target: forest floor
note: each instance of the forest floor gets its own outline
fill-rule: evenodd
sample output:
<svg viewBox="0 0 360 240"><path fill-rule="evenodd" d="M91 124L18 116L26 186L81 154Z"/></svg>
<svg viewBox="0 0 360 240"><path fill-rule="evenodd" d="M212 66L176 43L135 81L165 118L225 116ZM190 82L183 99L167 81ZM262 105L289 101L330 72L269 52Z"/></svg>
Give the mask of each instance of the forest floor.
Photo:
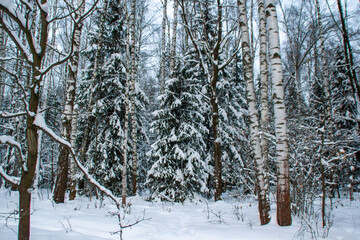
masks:
<svg viewBox="0 0 360 240"><path fill-rule="evenodd" d="M351 240L360 239L360 194L355 195L356 199L351 202L346 198L334 200L329 230L321 228L321 222L320 211L316 211L311 220L305 221L293 216L293 224L288 227L279 227L276 223L276 212L274 203L271 210L272 220L268 225L263 226L259 225L256 201L251 197L236 199L225 194L222 201L217 202L202 200L196 202L176 203L146 202L144 197L137 196L128 198L131 205L126 214L121 210L121 217L126 216L122 221L123 225L131 224L140 219L146 218L134 226L124 229L123 240L218 240L222 239L231 240L279 240L302 239L322 239L326 235L325 239L338 239ZM57 205L50 201L48 192L43 191L33 196L31 222L31 240L66 240L70 239L87 240L119 239L119 234L110 234L119 230L118 217L113 215L117 208L108 200L100 201L83 197ZM17 239L17 227L18 193L0 189L0 240Z"/></svg>

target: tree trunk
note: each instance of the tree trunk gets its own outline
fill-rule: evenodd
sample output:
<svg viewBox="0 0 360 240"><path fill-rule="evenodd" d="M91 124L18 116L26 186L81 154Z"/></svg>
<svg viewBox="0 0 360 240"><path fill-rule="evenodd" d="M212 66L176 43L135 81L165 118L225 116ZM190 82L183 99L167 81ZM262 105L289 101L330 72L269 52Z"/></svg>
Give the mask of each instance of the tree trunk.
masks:
<svg viewBox="0 0 360 240"><path fill-rule="evenodd" d="M62 135L67 141L71 141L73 115L75 101L76 91L76 86L78 69L80 52L80 40L81 36L82 24L77 22L79 18L84 11L85 5L83 1L79 0L77 4L81 4L79 9L75 15L75 19L74 28L75 28L73 48L74 54L70 60L68 67L68 76L66 96L63 116L62 117L62 122L63 126ZM67 187L68 180L69 162L69 152L68 148L60 145L60 151L58 163L57 176L53 195L53 199L55 203L63 203L65 200L65 195Z"/></svg>
<svg viewBox="0 0 360 240"><path fill-rule="evenodd" d="M261 101L260 106L261 110L260 127L261 125L262 136L260 136L260 140L262 156L262 160L264 171L264 179L265 183L263 193L260 193L261 199L261 209L263 209L262 217L261 223L266 224L270 221L270 202L268 198L268 188L269 180L267 176L268 174L269 142L266 134L269 134L270 130L269 128L270 124L269 116L268 95L268 71L267 50L266 23L266 18L264 6L264 1L258 1L258 12L260 17L259 21L260 27L259 26L260 46L260 73L261 87L260 91L261 97Z"/></svg>
<svg viewBox="0 0 360 240"><path fill-rule="evenodd" d="M218 131L219 122L218 105L218 100L217 96L216 85L218 78L219 71L217 66L215 65L214 64L212 80L210 80L211 94L211 101L210 99L212 110L212 128L214 141L213 146L214 144L214 164L215 186L215 192L214 197L215 201L221 200L221 195L223 190L222 175L221 152L221 140Z"/></svg>
<svg viewBox="0 0 360 240"><path fill-rule="evenodd" d="M258 195L259 216L261 225L267 224L270 220L269 210L270 210L269 202L267 198L267 182L265 177L266 169L264 159L262 156L262 151L260 143L258 113L256 103L256 96L254 87L253 70L253 60L250 45L248 22L246 8L246 2L242 0L238 0L240 14L239 18L240 24L240 29L242 33L241 37L242 43L241 45L242 49L244 72L244 78L246 85L247 98L250 124L250 135L252 150L252 154L254 157L257 175ZM261 66L262 74L264 74L264 59L261 57ZM266 40L266 34L265 36L265 42ZM266 41L265 43L265 49L266 47ZM267 81L267 76L265 76L265 77ZM263 87L261 90L264 91ZM266 51L265 56L266 58ZM267 155L267 148L266 153Z"/></svg>
<svg viewBox="0 0 360 240"><path fill-rule="evenodd" d="M135 26L136 26L135 15L136 1L132 0L132 12L130 21L131 23L131 52L130 50L131 58L131 91L130 95L131 97L130 102L131 100L131 119L132 133L131 131L132 139L133 152L132 167L132 186L133 194L136 195L137 191L137 141L136 106L135 100L136 96L136 75L137 69L136 58L137 52L136 54L136 49ZM127 121L127 119L124 120Z"/></svg>
<svg viewBox="0 0 360 240"><path fill-rule="evenodd" d="M5 36L4 32L1 28L0 30L0 58L4 58L6 55L6 51ZM3 103L5 91L5 75L4 71L1 70L0 73L0 103ZM3 69L5 65L5 61L1 61L0 64L0 65Z"/></svg>
<svg viewBox="0 0 360 240"><path fill-rule="evenodd" d="M127 152L128 144L128 132L130 104L129 97L130 80L131 76L131 72L132 48L130 41L131 34L133 33L131 28L128 28L126 34L126 39L127 43L126 48L126 56L127 70L126 75L125 98L125 109L124 132L123 153L123 157L122 180L122 207L126 207L126 199L127 193L126 195L127 185L127 160L128 150ZM127 26L129 26L133 18L133 14L135 14L135 0L131 0L131 15L129 19L128 12L126 12L127 16L126 15Z"/></svg>
<svg viewBox="0 0 360 240"><path fill-rule="evenodd" d="M277 221L280 226L287 226L291 225L290 193L289 170L289 155L287 135L287 131L286 112L284 100L284 88L282 66L280 48L279 33L275 0L265 0L266 21L269 38L269 49L272 77L273 96L272 97L274 104L275 136L276 136L276 157L278 164L277 189Z"/></svg>
<svg viewBox="0 0 360 240"><path fill-rule="evenodd" d="M76 197L77 190L76 189L76 182L77 184L76 177L76 164L74 159L72 158L71 157L70 164L70 176L69 187L70 191L69 196L69 200L74 200ZM75 144L77 127L77 112L78 111L74 110L74 114L72 120L72 129L70 142L73 148L74 148Z"/></svg>
<svg viewBox="0 0 360 240"><path fill-rule="evenodd" d="M163 94L165 90L165 69L166 51L166 28L167 10L167 0L164 0L163 5L163 9L162 28L161 49L161 56L160 75L160 93Z"/></svg>
<svg viewBox="0 0 360 240"><path fill-rule="evenodd" d="M351 46L349 38L348 29L347 30L346 20L344 16L341 0L337 0L337 3L340 16L341 24L341 28L343 40L344 53L345 55L346 66L348 70L347 73L350 80L351 81L352 89L354 93L354 97L356 101L357 111L357 116L358 123L360 120L360 87L357 79L356 68L354 64L353 55Z"/></svg>
<svg viewBox="0 0 360 240"><path fill-rule="evenodd" d="M178 2L175 0L174 3L174 10L173 21L173 25L172 34L173 32L172 38L170 56L170 71L171 77L173 77L176 60L176 40L177 34L178 10Z"/></svg>
<svg viewBox="0 0 360 240"><path fill-rule="evenodd" d="M320 9L319 1L317 0L315 1L316 7L317 17L319 28L319 41L321 52L321 76L324 88L324 94L325 98L323 99L324 103L324 118L322 124L322 128L326 130L326 128L330 122L331 114L332 116L331 109L331 103L329 83L328 76L328 70L327 65L325 48L321 14ZM323 155L326 153L324 151L325 137L326 132L321 130L321 138L320 165L321 176L322 196L322 224L323 228L326 224L326 207L325 203L326 199L326 184L325 167L322 162Z"/></svg>
<svg viewBox="0 0 360 240"><path fill-rule="evenodd" d="M212 128L214 140L214 163L215 167L214 171L215 179L215 193L214 195L215 201L221 200L221 195L223 191L222 173L221 152L221 140L218 132L219 124L218 102L217 91L217 83L219 75L220 70L217 64L212 63L212 78L210 79L211 95L211 100L210 100L212 108ZM220 51L220 46L222 38L222 7L219 0L217 2L217 15L218 28L216 33L217 41L213 49L213 58L215 63L218 63L219 59ZM207 39L207 31L205 28L205 36ZM207 17L205 15L205 20Z"/></svg>
<svg viewBox="0 0 360 240"><path fill-rule="evenodd" d="M33 185L33 181L34 179L36 166L38 158L38 140L37 127L33 124L35 117L28 116L26 128L28 150L27 159L27 171L23 171L21 177L19 188L19 204L20 202L19 211L19 218L18 240L30 240L30 222L31 200L31 192ZM37 112L38 108L39 100L40 93L34 89L39 86L39 84L35 84L31 89L29 104L29 112ZM38 74L35 73L33 79L33 83L38 75ZM38 66L42 65L39 62ZM33 69L34 73L37 70Z"/></svg>

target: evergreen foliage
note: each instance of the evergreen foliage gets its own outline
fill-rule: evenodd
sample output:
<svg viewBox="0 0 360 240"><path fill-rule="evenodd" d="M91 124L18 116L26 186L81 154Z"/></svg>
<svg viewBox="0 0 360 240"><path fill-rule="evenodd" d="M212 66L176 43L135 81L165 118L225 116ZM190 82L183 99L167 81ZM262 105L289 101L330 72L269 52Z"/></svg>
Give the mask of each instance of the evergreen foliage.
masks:
<svg viewBox="0 0 360 240"><path fill-rule="evenodd" d="M159 96L160 109L153 112L154 120L151 125L153 134L156 134L156 141L152 144L149 156L152 158L153 164L149 172L146 184L150 188L151 199L157 199L169 201L183 201L194 198L196 194L208 194L209 190L207 186L207 181L211 170L208 164L209 155L205 140L208 133L208 129L205 125L205 117L208 111L208 106L204 101L202 90L201 71L198 63L194 58L194 50L192 49L184 56L184 65L181 69L179 74L175 74L173 78L166 80L165 87L165 93Z"/></svg>

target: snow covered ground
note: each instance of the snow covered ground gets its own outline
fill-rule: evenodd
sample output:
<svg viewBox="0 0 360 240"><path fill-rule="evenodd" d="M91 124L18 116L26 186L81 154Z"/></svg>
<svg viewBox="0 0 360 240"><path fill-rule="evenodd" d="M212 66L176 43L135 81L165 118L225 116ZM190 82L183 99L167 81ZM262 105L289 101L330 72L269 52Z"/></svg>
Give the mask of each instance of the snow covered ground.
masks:
<svg viewBox="0 0 360 240"><path fill-rule="evenodd" d="M144 212L147 219L132 227L125 229L123 236L125 240L216 240L224 239L229 240L254 240L258 239L268 240L312 239L307 230L298 230L302 227L299 218L293 218L293 225L289 227L280 227L276 225L275 206L272 204L272 219L269 225L259 226L257 214L257 204L252 198L237 200L225 196L223 202L203 201L196 203L175 204L167 203L153 203L145 201L143 197L130 197L131 206L129 212L122 221L124 225L131 223L142 217ZM119 239L119 235L110 235L118 229L118 223L117 216L113 216L110 212L116 212L116 207L107 199L101 204L99 200L92 200L82 197L74 201L69 201L64 204L55 205L49 199L49 194L45 191L33 196L31 223L31 239L36 240L63 240L67 239L88 240ZM342 239L347 240L360 239L360 195L356 195L356 200L350 203L347 199L336 200L333 215L333 224L326 239ZM17 227L18 221L13 218L18 216L9 214L18 208L18 193L0 190L0 240L17 239ZM322 229L318 227L320 236Z"/></svg>

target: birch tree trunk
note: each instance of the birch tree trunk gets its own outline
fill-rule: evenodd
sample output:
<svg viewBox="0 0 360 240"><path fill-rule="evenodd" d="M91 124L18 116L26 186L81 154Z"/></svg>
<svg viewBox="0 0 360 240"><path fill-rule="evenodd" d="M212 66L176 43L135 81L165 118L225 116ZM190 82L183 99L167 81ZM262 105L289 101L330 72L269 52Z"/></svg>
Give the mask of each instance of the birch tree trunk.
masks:
<svg viewBox="0 0 360 240"><path fill-rule="evenodd" d="M324 39L324 35L322 23L322 19L320 11L320 5L318 0L315 0L317 17L319 29L319 41L321 53L321 75L322 81L324 88L324 93L325 97L324 102L325 106L324 107L324 118L321 126L324 130L328 126L331 115L331 102L328 75L328 69L327 65L325 48ZM321 210L322 214L322 226L324 227L326 224L326 185L325 168L323 164L322 158L325 138L326 131L321 131L321 145L320 156L319 160L321 175L322 197L322 206Z"/></svg>
<svg viewBox="0 0 360 240"><path fill-rule="evenodd" d="M74 159L72 157L70 160L70 170L69 189L70 191L69 196L69 200L74 200L76 196L77 191L76 188L76 164ZM77 112L75 108L72 120L72 129L71 134L70 143L72 146L74 148L76 144L75 139L76 141L77 123Z"/></svg>
<svg viewBox="0 0 360 240"><path fill-rule="evenodd" d="M178 2L176 1L174 1L174 10L173 21L173 25L172 34L173 32L171 44L170 59L170 74L173 75L176 61L176 42L177 34L178 10ZM173 77L172 75L171 77Z"/></svg>
<svg viewBox="0 0 360 240"><path fill-rule="evenodd" d="M286 112L284 100L284 88L282 66L280 49L279 32L275 0L265 0L266 21L269 38L269 53L272 77L272 90L273 94L272 99L274 103L275 137L276 135L276 159L278 164L277 185L277 221L280 226L287 226L291 225L290 193L289 170L289 154L287 134L287 129Z"/></svg>
<svg viewBox="0 0 360 240"><path fill-rule="evenodd" d="M77 77L79 61L80 51L80 42L82 27L82 23L77 23L79 18L83 13L85 8L85 2L82 0L78 1L79 10L75 14L75 18L74 27L75 29L73 47L74 55L70 59L68 66L68 74L66 96L63 116L62 117L62 127L63 125L62 134L63 138L67 140L67 141L71 141L72 127L72 123L74 115L73 113L75 101L76 89ZM68 180L69 160L69 149L61 145L60 148L60 152L58 162L57 176L56 178L55 187L53 195L53 199L55 203L63 203L65 200L65 195L67 187Z"/></svg>
<svg viewBox="0 0 360 240"><path fill-rule="evenodd" d="M6 56L5 51L6 53L5 36L4 31L0 28L0 58L4 58ZM4 71L1 70L0 73L0 103L3 103L5 91L5 75ZM0 67L4 69L5 61L0 61Z"/></svg>
<svg viewBox="0 0 360 240"><path fill-rule="evenodd" d="M136 46L136 33L135 29L136 25L135 13L136 7L136 0L132 0L132 10L130 22L131 22L131 28L130 32L131 38L131 48L130 52L131 56L131 91L130 95L131 107L131 122L132 130L131 134L133 150L132 168L132 186L133 194L136 195L137 191L137 134L136 111L136 105L135 101L136 95L136 78L137 66L136 61L137 57Z"/></svg>
<svg viewBox="0 0 360 240"><path fill-rule="evenodd" d="M162 28L161 49L161 56L160 75L160 93L163 94L165 89L165 69L166 51L166 28L167 10L167 0L163 0L163 9Z"/></svg>
<svg viewBox="0 0 360 240"><path fill-rule="evenodd" d="M262 156L262 151L260 143L258 113L256 103L256 96L254 87L253 66L253 60L250 45L248 22L246 8L246 0L238 0L238 4L240 13L239 20L241 35L241 42L243 60L244 72L244 78L246 85L247 98L249 114L250 130L250 137L252 149L252 154L254 157L256 168L257 175L258 195L258 204L260 221L261 225L267 224L270 220L269 210L270 210L269 202L267 198L267 182L265 178L266 171L264 159ZM266 42L265 45L266 48Z"/></svg>

